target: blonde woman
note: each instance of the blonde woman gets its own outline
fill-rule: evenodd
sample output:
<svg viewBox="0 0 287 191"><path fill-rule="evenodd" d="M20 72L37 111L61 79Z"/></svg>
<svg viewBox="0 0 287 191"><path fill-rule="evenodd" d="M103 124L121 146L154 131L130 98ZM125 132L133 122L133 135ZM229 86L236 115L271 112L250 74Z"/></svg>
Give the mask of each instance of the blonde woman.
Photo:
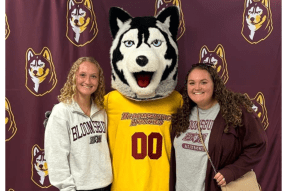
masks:
<svg viewBox="0 0 287 191"><path fill-rule="evenodd" d="M103 105L104 96L105 92L103 71L97 61L91 57L81 57L72 66L60 95L58 97L59 103L54 106L46 127L45 136L45 155L48 166L50 183L62 191L90 190L93 191L109 191L112 180L112 172L110 156L107 140L107 117Z"/></svg>

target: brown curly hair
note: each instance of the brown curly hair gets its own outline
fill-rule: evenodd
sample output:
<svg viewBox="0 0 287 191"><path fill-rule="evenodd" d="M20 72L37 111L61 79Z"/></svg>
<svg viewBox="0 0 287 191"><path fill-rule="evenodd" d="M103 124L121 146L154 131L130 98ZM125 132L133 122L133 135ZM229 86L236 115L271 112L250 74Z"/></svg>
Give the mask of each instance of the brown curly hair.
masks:
<svg viewBox="0 0 287 191"><path fill-rule="evenodd" d="M71 103L76 92L76 72L79 68L80 64L81 64L86 61L95 64L99 71L99 83L97 89L91 96L91 98L94 102L100 109L104 108L104 103L105 87L103 71L98 62L92 57L82 57L78 59L73 63L73 64L68 75L67 80L63 87L60 91L61 94L58 97L59 102L67 103Z"/></svg>
<svg viewBox="0 0 287 191"><path fill-rule="evenodd" d="M222 80L214 68L210 64L203 63L199 63L192 65L192 67L187 73L184 86L182 90L183 106L176 111L178 112L172 115L172 131L175 135L177 137L188 129L189 125L189 118L192 108L197 104L191 100L188 95L187 88L187 83L188 77L191 71L192 71L196 68L208 71L214 84L213 97L219 103L222 116L226 122L226 126L223 132L227 133L230 126L238 127L236 126L242 126L242 106L244 106L248 112L253 112L252 105L254 104L247 97L240 93L236 93L226 88Z"/></svg>

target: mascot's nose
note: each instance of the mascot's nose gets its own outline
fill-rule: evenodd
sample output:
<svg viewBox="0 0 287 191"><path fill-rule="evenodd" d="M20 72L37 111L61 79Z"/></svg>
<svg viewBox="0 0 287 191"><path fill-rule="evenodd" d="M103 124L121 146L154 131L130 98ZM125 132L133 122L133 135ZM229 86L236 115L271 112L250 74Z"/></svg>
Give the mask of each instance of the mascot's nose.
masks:
<svg viewBox="0 0 287 191"><path fill-rule="evenodd" d="M74 19L74 23L77 24L78 22L77 18L75 21Z"/></svg>
<svg viewBox="0 0 287 191"><path fill-rule="evenodd" d="M251 19L250 17L251 22L255 21L254 20L253 16Z"/></svg>
<svg viewBox="0 0 287 191"><path fill-rule="evenodd" d="M138 56L136 59L137 64L143 67L144 66L148 63L148 60L146 56Z"/></svg>
<svg viewBox="0 0 287 191"><path fill-rule="evenodd" d="M41 163L39 166L42 170L43 166Z"/></svg>
<svg viewBox="0 0 287 191"><path fill-rule="evenodd" d="M34 70L33 73L35 76L37 74L37 70Z"/></svg>

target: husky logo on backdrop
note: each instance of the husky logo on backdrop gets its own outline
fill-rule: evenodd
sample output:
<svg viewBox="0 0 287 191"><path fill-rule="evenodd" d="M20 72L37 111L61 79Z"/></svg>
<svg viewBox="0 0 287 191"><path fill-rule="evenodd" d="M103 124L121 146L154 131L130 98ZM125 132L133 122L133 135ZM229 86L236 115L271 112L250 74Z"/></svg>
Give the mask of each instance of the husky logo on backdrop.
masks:
<svg viewBox="0 0 287 191"><path fill-rule="evenodd" d="M11 106L7 98L5 98L5 127L6 131L5 134L6 136L5 141L7 141L11 140L14 135L16 134L17 130L16 124L14 118L13 112L12 111Z"/></svg>
<svg viewBox="0 0 287 191"><path fill-rule="evenodd" d="M200 63L208 63L213 64L214 67L225 84L226 84L229 78L225 56L225 52L223 46L220 44L218 44L216 48L212 51L210 51L206 45L203 46L200 51L199 60Z"/></svg>
<svg viewBox="0 0 287 191"><path fill-rule="evenodd" d="M47 188L51 186L48 176L48 168L44 153L44 150L40 148L36 143L32 148L32 158L31 163L32 167L31 172L32 170L31 180L38 186L42 188Z"/></svg>
<svg viewBox="0 0 287 191"><path fill-rule="evenodd" d="M57 83L56 73L52 59L52 56L50 50L46 47L45 46L39 54L35 53L32 48L29 48L26 53L26 82L25 86L33 95L38 96L42 96L49 92L53 90Z"/></svg>
<svg viewBox="0 0 287 191"><path fill-rule="evenodd" d="M245 8L243 15L243 25L241 33L243 36L248 42L252 44L256 44L267 38L271 33L273 29L272 16L272 15L270 7L270 0L245 0L244 8Z"/></svg>
<svg viewBox="0 0 287 191"><path fill-rule="evenodd" d="M247 93L243 94L252 101L254 105L253 104L253 109L256 113L260 119L264 127L264 130L266 130L269 125L267 113L267 110L265 104L265 100L264 96L262 92L258 92L256 96L254 98L250 98L248 94Z"/></svg>
<svg viewBox="0 0 287 191"><path fill-rule="evenodd" d="M178 50L176 40L179 21L179 11L177 7L173 6L174 7L169 7L160 12L157 17L138 17L132 18L128 13L121 9L114 7L110 9L110 25L113 41L110 51L112 74L112 87L131 99L136 100L149 100L163 98L171 94L177 84Z"/></svg>
<svg viewBox="0 0 287 191"><path fill-rule="evenodd" d="M77 0L68 0L67 5L67 30L66 35L70 42L74 44L76 46L80 47L84 46L92 41L96 36L98 32L98 31L95 14L93 10L92 0L83 0L80 2L75 1Z"/></svg>
<svg viewBox="0 0 287 191"><path fill-rule="evenodd" d="M180 18L178 30L177 39L178 41L181 38L185 31L185 28L184 17L181 4L181 0L156 0L155 5L155 15L156 15L161 11L166 8L170 6L174 6L178 7L178 8L180 12Z"/></svg>
<svg viewBox="0 0 287 191"><path fill-rule="evenodd" d="M10 30L7 18L7 16L5 13L5 41L7 39L10 33Z"/></svg>

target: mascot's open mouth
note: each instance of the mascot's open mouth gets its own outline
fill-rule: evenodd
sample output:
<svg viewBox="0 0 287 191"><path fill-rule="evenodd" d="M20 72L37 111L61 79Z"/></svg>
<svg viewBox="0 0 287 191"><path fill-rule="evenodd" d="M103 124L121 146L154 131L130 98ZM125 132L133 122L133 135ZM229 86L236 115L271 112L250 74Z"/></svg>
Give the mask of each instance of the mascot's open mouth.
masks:
<svg viewBox="0 0 287 191"><path fill-rule="evenodd" d="M134 75L136 79L138 85L143 88L148 86L149 85L151 80L154 73L155 72L137 72L139 73L134 73Z"/></svg>

